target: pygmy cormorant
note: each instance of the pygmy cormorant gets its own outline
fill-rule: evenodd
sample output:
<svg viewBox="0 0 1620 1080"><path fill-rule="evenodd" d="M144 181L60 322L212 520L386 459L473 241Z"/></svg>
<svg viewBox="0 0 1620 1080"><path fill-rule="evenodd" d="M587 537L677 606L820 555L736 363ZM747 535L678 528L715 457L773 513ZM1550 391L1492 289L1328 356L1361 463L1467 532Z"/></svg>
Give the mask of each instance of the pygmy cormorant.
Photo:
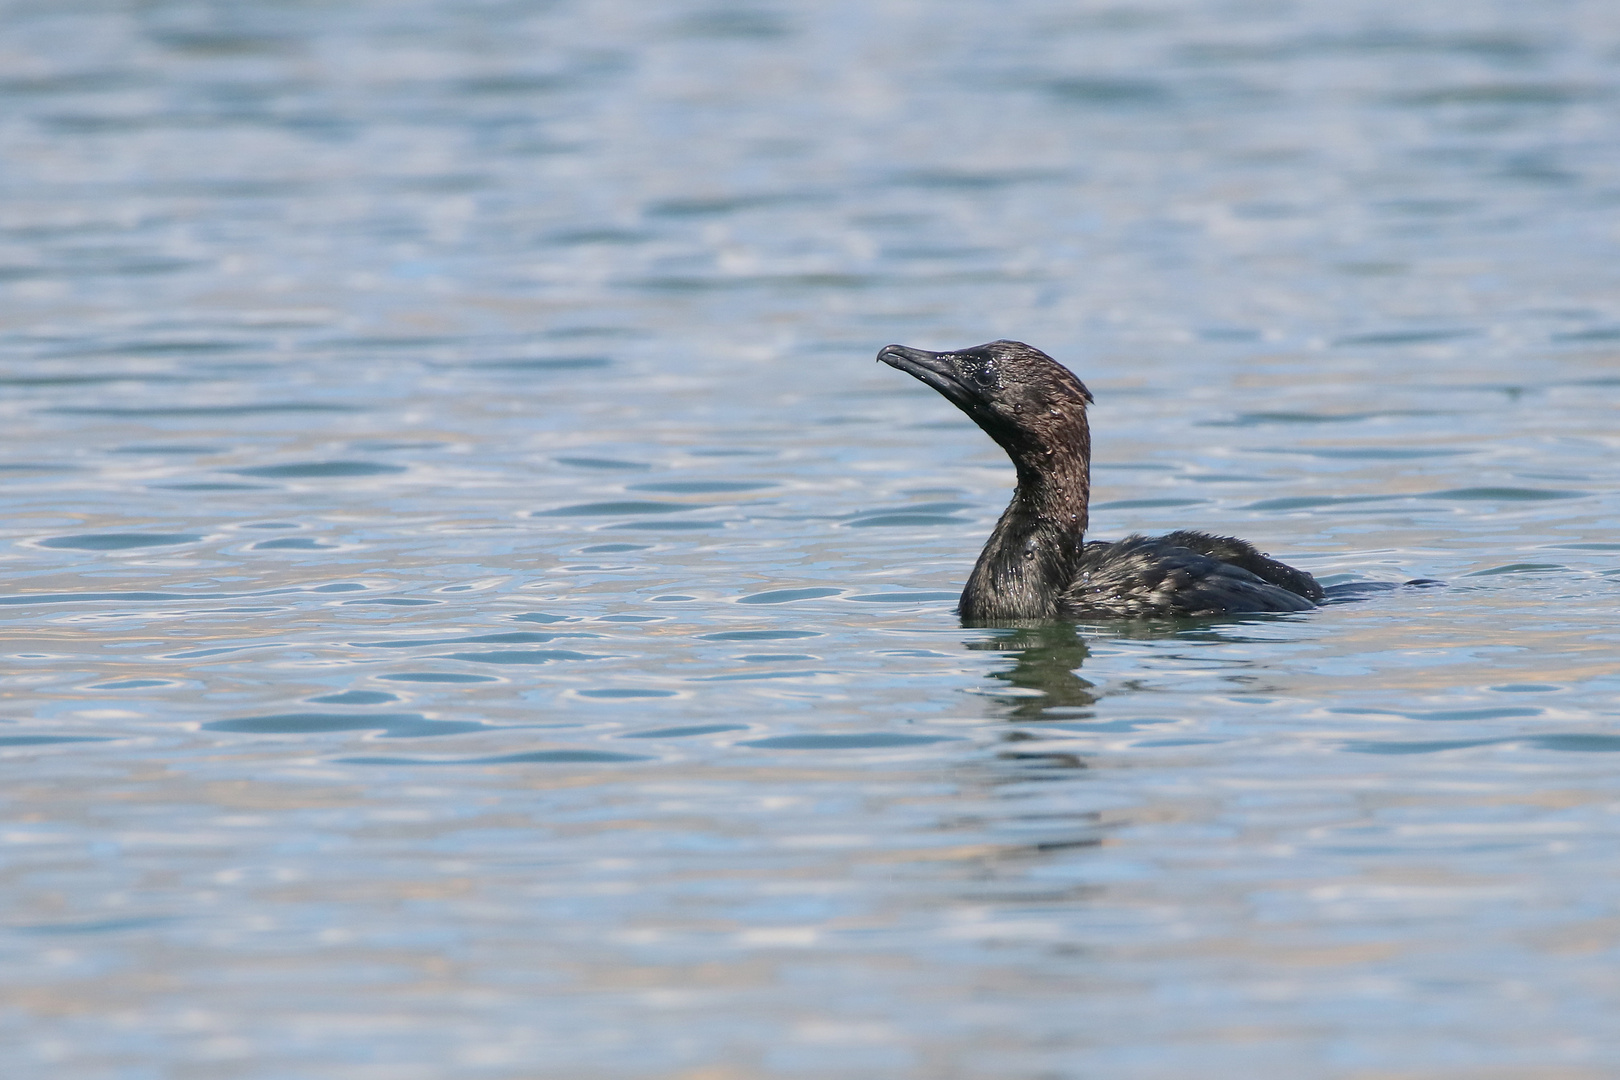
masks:
<svg viewBox="0 0 1620 1080"><path fill-rule="evenodd" d="M1176 531L1163 536L1132 535L1114 542L1084 540L1088 523L1090 436L1085 407L1093 395L1070 371L1039 350L1021 342L1002 340L958 351L933 352L892 344L880 350L878 359L921 380L957 406L1006 451L1017 469L1017 489L985 546L961 596L959 612L965 623L980 624L1121 617L1203 616L1230 613L1299 611L1313 608L1325 598L1323 589L1310 574L1273 560L1243 540L1192 531Z"/></svg>

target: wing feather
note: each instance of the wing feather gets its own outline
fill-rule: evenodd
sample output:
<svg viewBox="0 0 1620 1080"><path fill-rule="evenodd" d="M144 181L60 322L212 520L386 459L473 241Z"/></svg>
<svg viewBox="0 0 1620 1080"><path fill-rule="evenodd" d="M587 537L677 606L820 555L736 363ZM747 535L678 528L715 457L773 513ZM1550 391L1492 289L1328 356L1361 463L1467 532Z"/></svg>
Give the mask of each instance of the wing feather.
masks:
<svg viewBox="0 0 1620 1080"><path fill-rule="evenodd" d="M1309 588L1319 597L1322 590L1309 575L1267 558L1242 541L1196 533L1180 533L1162 537L1131 536L1115 543L1095 542L1086 545L1080 573L1060 599L1060 609L1066 617L1156 617L1210 615L1227 613L1303 611L1315 607L1314 598L1302 590ZM1284 582L1300 586L1299 590L1257 574L1252 565ZM1220 556L1229 552L1236 556L1230 561ZM1271 568L1279 568L1287 574L1278 574Z"/></svg>

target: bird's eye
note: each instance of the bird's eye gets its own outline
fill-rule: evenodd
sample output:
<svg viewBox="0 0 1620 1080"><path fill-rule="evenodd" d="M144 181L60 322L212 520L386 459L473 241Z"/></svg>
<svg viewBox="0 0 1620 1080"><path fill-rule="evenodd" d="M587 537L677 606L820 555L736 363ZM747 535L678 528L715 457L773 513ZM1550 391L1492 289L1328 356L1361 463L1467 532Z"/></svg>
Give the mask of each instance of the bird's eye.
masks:
<svg viewBox="0 0 1620 1080"><path fill-rule="evenodd" d="M971 378L977 386L987 389L998 386L997 374L993 365L986 364L972 373Z"/></svg>

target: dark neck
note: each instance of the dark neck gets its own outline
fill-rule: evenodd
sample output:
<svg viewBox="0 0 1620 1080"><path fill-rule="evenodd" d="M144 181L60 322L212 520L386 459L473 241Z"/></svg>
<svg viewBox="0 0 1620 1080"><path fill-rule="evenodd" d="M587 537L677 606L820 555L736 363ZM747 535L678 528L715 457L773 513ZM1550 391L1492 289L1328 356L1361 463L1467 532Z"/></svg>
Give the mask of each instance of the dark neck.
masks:
<svg viewBox="0 0 1620 1080"><path fill-rule="evenodd" d="M1059 596L1073 582L1078 570L1088 518L1089 484L1089 436L1082 416L1077 427L1050 455L1040 449L1008 448L1018 472L1017 488L981 554L960 600L961 618L977 624L1051 619L1056 616Z"/></svg>

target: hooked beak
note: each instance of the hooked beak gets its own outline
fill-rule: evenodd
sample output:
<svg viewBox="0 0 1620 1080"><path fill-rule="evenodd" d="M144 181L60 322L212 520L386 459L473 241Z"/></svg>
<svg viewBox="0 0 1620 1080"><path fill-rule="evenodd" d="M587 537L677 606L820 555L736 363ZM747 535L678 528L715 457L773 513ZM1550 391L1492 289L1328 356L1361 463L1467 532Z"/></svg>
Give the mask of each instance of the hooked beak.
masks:
<svg viewBox="0 0 1620 1080"><path fill-rule="evenodd" d="M932 388L960 407L967 409L974 399L961 382L958 371L950 353L938 353L892 344L879 351L877 360L911 375Z"/></svg>

